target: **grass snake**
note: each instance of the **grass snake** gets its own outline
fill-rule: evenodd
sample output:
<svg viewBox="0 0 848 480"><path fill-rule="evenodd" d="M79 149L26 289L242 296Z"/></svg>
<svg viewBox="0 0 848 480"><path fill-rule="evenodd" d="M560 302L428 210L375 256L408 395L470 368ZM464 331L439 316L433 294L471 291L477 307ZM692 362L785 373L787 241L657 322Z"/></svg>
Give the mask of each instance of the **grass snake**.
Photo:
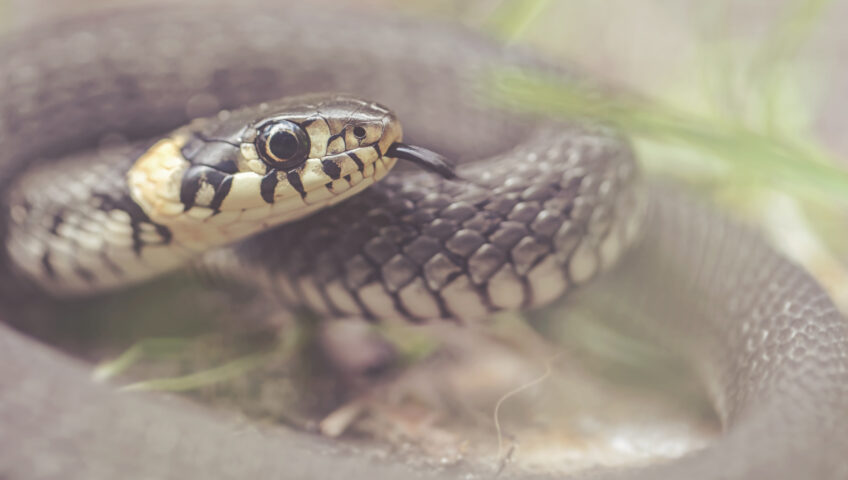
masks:
<svg viewBox="0 0 848 480"><path fill-rule="evenodd" d="M361 315L378 321L399 318L417 322L440 318L464 323L482 319L494 311L543 305L608 268L622 255L613 280L627 285L634 306L650 313L639 327L687 354L710 392L725 431L711 446L670 463L585 474L593 478L649 479L848 478L848 433L843 420L848 411L848 327L821 287L805 272L773 251L756 233L727 220L669 188L640 180L627 141L608 128L520 116L479 102L475 82L493 68L536 69L571 79L575 74L517 50L506 49L455 27L394 17L377 12L284 2L205 3L99 12L14 34L0 42L0 187L4 197L2 217L4 303L32 297L28 283L63 293L105 289L143 279L191 260L217 272L257 285L291 306L304 305L325 316ZM324 441L290 431L236 430L201 408L166 399L126 396L90 382L88 367L0 323L0 478L59 478L399 478L411 475L406 467L334 452ZM308 193L297 185L308 168L288 163L293 157L313 164L319 193L355 188L348 176L364 175L368 161L394 163L390 154L423 162L436 172L400 167L374 186L330 208L254 235L267 217L254 223L244 202L269 210L286 199L308 208ZM169 207L181 218L242 220L216 240L204 228L168 225L139 200L141 185L160 174L161 164L133 188L130 168L143 168L144 159L175 167ZM438 156L400 142L398 118L405 137L458 163L453 180ZM276 97L336 91L349 93L277 101ZM92 232L119 237L111 246ZM447 473L417 472L422 477L450 477Z"/></svg>

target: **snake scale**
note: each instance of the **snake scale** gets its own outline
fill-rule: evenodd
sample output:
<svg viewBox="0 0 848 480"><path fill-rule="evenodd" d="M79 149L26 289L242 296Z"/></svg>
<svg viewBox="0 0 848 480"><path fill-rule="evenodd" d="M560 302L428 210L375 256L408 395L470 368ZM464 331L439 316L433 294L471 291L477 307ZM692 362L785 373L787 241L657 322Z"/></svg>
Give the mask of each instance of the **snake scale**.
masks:
<svg viewBox="0 0 848 480"><path fill-rule="evenodd" d="M203 3L93 13L7 37L0 45L0 183L4 197L1 229L6 247L2 257L4 302L12 303L46 267L43 262L25 275L10 241L23 224L59 231L69 216L39 218L35 202L56 195L52 189L95 175L84 191L126 189L127 151L151 138L159 138L196 117L301 93L342 91L386 104L403 124L404 137L458 162L456 179L412 168L400 168L372 187L331 208L200 256L206 267L257 284L291 305L303 304L325 315L361 315L377 320L445 318L460 322L479 320L494 310L541 305L601 272L626 250L612 281L629 285L635 307L651 313L638 327L686 354L707 386L725 431L711 446L664 464L584 473L590 478L653 479L848 479L848 428L848 327L823 290L808 274L770 249L756 233L726 220L669 188L639 181L627 143L607 128L520 117L475 100L475 80L495 66L536 69L570 78L571 73L446 25L419 22L365 10L289 2ZM334 450L325 440L286 430L236 429L199 407L171 399L121 395L90 382L88 367L0 323L0 479L203 478L451 478L446 472L411 472L407 466L370 460ZM166 231L134 221L128 233L142 253L147 239L165 243ZM200 186L190 199L214 206L215 196ZM127 209L123 192L97 208ZM67 269L82 282L93 272ZM139 219L128 214L114 214L113 221ZM76 160L52 160L81 151ZM78 175L66 167L90 170Z"/></svg>

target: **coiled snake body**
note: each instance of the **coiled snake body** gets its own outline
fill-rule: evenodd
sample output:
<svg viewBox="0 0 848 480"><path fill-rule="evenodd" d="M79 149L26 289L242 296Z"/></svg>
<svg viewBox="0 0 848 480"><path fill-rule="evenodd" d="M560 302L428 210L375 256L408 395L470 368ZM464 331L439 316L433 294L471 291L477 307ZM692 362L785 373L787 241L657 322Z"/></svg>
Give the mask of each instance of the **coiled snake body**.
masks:
<svg viewBox="0 0 848 480"><path fill-rule="evenodd" d="M848 478L844 452L848 451L848 328L821 288L807 274L767 248L757 236L660 187L639 185L627 144L607 129L522 118L475 101L474 82L494 66L556 69L448 27L326 7L252 3L236 6L206 4L96 14L9 39L0 46L0 180L3 188L4 292L31 281L60 291L108 288L122 277L129 283L186 260L158 262L154 247L180 245L195 259L204 247L225 245L164 224L151 209L138 210L139 195L125 181L135 147L196 117L289 95L320 91L349 91L357 97L328 96L266 106L259 119L339 101L354 110L322 117L328 132L315 133L302 118L287 117L273 128L305 129L310 142L302 157L320 157L314 175L327 175L321 193L351 187L332 183L367 170L365 154L381 162L399 138L384 108L357 98L375 99L391 108L403 123L404 137L460 161L457 180L410 169L392 173L377 185L317 214L212 251L203 261L208 266L259 284L290 304L307 306L320 313L423 321L439 318L473 322L496 310L544 304L613 264L641 229L641 240L617 274L632 284L652 323L642 327L688 354L710 389L727 432L714 445L671 463L628 471L596 472L604 478ZM326 453L322 442L290 432L235 432L195 407L121 395L89 383L86 369L5 326L0 328L0 476L8 478L332 478L340 475L379 478L409 475L403 467ZM252 132L232 131L232 117L219 117L178 131L150 151L197 160L179 168L199 168L194 188L171 191L184 214L198 206L194 219L222 218L235 190L218 193L223 182L209 180L250 170L263 180L247 180L263 208L289 197L307 206L311 197L288 173L296 147L266 144L276 160L250 153L274 133L257 124ZM117 261L122 252L90 238L91 209L111 212L101 217L143 267L129 268ZM92 146L117 135L132 145L92 153ZM74 151L88 152L60 162L50 161ZM354 150L376 144L372 154ZM57 248L57 238L74 241ZM245 226L240 236L259 230Z"/></svg>

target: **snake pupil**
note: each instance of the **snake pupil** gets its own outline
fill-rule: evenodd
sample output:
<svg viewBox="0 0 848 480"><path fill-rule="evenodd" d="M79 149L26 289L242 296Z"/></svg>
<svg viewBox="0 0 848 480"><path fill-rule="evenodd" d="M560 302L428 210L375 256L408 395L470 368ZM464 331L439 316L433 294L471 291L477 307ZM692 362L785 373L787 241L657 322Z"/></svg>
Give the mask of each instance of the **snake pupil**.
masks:
<svg viewBox="0 0 848 480"><path fill-rule="evenodd" d="M355 126L353 130L353 134L356 138L361 140L365 138L367 133L365 129L361 126Z"/></svg>
<svg viewBox="0 0 848 480"><path fill-rule="evenodd" d="M269 141L268 146L271 153L276 157L282 160L290 159L297 151L297 141L293 134L289 132L278 132L273 135Z"/></svg>
<svg viewBox="0 0 848 480"><path fill-rule="evenodd" d="M290 169L299 167L306 161L310 148L310 139L301 126L293 122L282 119L272 119L260 127L255 141L255 145L263 161L270 166L279 169Z"/></svg>

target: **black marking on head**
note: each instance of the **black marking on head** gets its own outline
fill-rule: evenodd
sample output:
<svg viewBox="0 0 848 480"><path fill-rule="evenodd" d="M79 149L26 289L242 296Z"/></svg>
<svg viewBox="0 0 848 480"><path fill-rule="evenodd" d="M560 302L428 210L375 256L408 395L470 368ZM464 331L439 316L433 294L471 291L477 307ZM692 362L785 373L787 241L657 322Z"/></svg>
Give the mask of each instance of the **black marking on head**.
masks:
<svg viewBox="0 0 848 480"><path fill-rule="evenodd" d="M201 181L186 181L185 176L181 184L180 199L184 206L184 211L189 210L194 204L197 192L198 192L201 186Z"/></svg>
<svg viewBox="0 0 848 480"><path fill-rule="evenodd" d="M141 230L140 225L144 223L153 225L161 240L160 244L169 244L172 239L172 232L165 226L152 222L140 206L127 194L123 194L116 197L101 193L93 194L93 198L100 200L100 208L105 211L120 210L126 212L130 217L130 224L132 228L132 233L133 251L139 257L145 244L141 239Z"/></svg>
<svg viewBox="0 0 848 480"><path fill-rule="evenodd" d="M264 201L269 204L273 204L275 200L274 195L276 187L278 183L277 170L271 169L262 179L260 185L260 194Z"/></svg>
<svg viewBox="0 0 848 480"><path fill-rule="evenodd" d="M181 153L184 159L193 164L204 165L222 172L233 174L238 172L238 158L240 150L240 145L224 140L211 138L207 138L198 132L181 147Z"/></svg>
<svg viewBox="0 0 848 480"><path fill-rule="evenodd" d="M152 223L155 229L160 236L162 240L163 245L171 243L172 238L172 234L169 228L163 225Z"/></svg>
<svg viewBox="0 0 848 480"><path fill-rule="evenodd" d="M306 198L306 193L303 186L300 176L296 171L288 171L287 174L287 179L294 189L300 194L302 198Z"/></svg>
<svg viewBox="0 0 848 480"><path fill-rule="evenodd" d="M44 271L50 279L55 279L56 275L55 271L52 265L50 258L50 251L45 251L41 259L41 263Z"/></svg>
<svg viewBox="0 0 848 480"><path fill-rule="evenodd" d="M364 169L364 164L357 154L350 151L347 155L352 159L357 166L358 169L361 173Z"/></svg>
<svg viewBox="0 0 848 480"><path fill-rule="evenodd" d="M226 160L212 167L224 173L231 174L235 174L239 172L238 166L236 160Z"/></svg>
<svg viewBox="0 0 848 480"><path fill-rule="evenodd" d="M335 180L339 179L341 175L341 169L335 160L329 159L322 159L322 168L324 172L331 178Z"/></svg>
<svg viewBox="0 0 848 480"><path fill-rule="evenodd" d="M181 184L180 199L184 206L184 212L195 206L196 196L201 187L205 184L211 185L215 191L213 199L209 206L215 210L219 208L224 196L228 193L232 180L232 176L216 169L205 165L193 165L187 169L183 176ZM220 195L216 208L212 205ZM220 190L227 184L226 189L222 194Z"/></svg>
<svg viewBox="0 0 848 480"><path fill-rule="evenodd" d="M209 207L213 210L215 214L220 213L220 208L223 201L229 192L232 186L233 176L227 175L216 189L212 200L210 203Z"/></svg>
<svg viewBox="0 0 848 480"><path fill-rule="evenodd" d="M326 145L329 149L330 144L336 139L341 137L344 144L345 143L345 148L347 148L346 144L344 141L344 137L346 133L346 128L348 127L344 127L338 134L331 135L327 140Z"/></svg>
<svg viewBox="0 0 848 480"><path fill-rule="evenodd" d="M189 162L193 162L193 159L197 156L199 151L205 147L206 143L204 140L195 135L185 141L185 143L181 146L180 151L183 158Z"/></svg>
<svg viewBox="0 0 848 480"><path fill-rule="evenodd" d="M352 181L351 180L351 175L349 174L342 177L348 182Z"/></svg>
<svg viewBox="0 0 848 480"><path fill-rule="evenodd" d="M371 145L374 149L378 155L378 158L382 158L383 157L383 153L379 145L379 143L375 143Z"/></svg>
<svg viewBox="0 0 848 480"><path fill-rule="evenodd" d="M306 128L316 121L316 119L314 118L309 118L299 123L300 127L305 129Z"/></svg>

